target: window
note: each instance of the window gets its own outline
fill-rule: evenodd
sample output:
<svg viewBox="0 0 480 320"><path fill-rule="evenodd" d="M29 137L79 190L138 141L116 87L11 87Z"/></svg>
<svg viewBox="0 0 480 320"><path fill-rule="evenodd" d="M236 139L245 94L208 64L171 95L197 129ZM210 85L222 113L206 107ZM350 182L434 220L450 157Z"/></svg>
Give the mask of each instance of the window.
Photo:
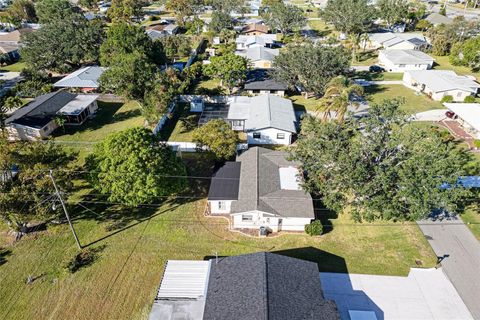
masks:
<svg viewBox="0 0 480 320"><path fill-rule="evenodd" d="M261 134L256 132L253 133L253 138L256 139L260 139L261 138Z"/></svg>
<svg viewBox="0 0 480 320"><path fill-rule="evenodd" d="M218 204L218 210L226 210L226 205L225 201L219 201Z"/></svg>
<svg viewBox="0 0 480 320"><path fill-rule="evenodd" d="M259 94L260 92L260 90L253 90L254 95L255 94Z"/></svg>
<svg viewBox="0 0 480 320"><path fill-rule="evenodd" d="M458 99L459 98L462 96L462 92L458 92L457 95Z"/></svg>
<svg viewBox="0 0 480 320"><path fill-rule="evenodd" d="M285 133L277 133L277 139L285 139Z"/></svg>
<svg viewBox="0 0 480 320"><path fill-rule="evenodd" d="M270 93L273 94L277 94L277 91L275 90L270 90Z"/></svg>
<svg viewBox="0 0 480 320"><path fill-rule="evenodd" d="M241 126L243 125L243 121L239 120L234 120L233 122L232 120L232 125L235 127Z"/></svg>
<svg viewBox="0 0 480 320"><path fill-rule="evenodd" d="M242 215L242 222L246 222L253 221L253 216L251 215Z"/></svg>

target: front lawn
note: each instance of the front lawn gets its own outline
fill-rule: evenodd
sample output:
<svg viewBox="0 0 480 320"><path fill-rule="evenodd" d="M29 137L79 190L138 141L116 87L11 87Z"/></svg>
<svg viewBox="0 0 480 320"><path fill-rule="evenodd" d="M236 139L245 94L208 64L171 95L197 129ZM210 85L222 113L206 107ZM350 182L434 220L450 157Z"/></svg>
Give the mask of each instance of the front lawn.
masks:
<svg viewBox="0 0 480 320"><path fill-rule="evenodd" d="M18 62L8 65L2 66L0 67L0 71L3 72L21 72L26 66L27 65L23 62L19 61Z"/></svg>
<svg viewBox="0 0 480 320"><path fill-rule="evenodd" d="M6 244L5 226L0 227L0 242L2 262L0 262L0 319L143 319L147 318L164 270L165 262L169 259L202 259L216 255L227 256L262 251L276 252L317 262L321 271L395 275L407 276L410 267L433 267L437 259L415 223L397 224L385 222L356 224L345 216L336 217L325 215L324 220L330 219L333 229L321 237L312 237L302 234L284 234L278 237L262 239L249 237L228 231L226 221L221 218L207 218L203 216L206 201L198 198L206 195L208 180L202 179L192 180L190 189L185 192L185 197L144 207L123 209L115 205L107 205L94 198L90 202L78 203L70 199L70 211L82 245L96 250L98 256L92 264L72 274L66 271L64 267L77 251L69 229L67 225L49 226L47 230L25 237L13 245ZM201 156L183 153L190 175L205 176L211 174L213 165ZM31 285L25 284L28 276L38 277Z"/></svg>
<svg viewBox="0 0 480 320"><path fill-rule="evenodd" d="M356 79L364 79L370 81L401 81L403 78L403 73L385 72L378 73L374 73L366 71L357 71L354 76L353 78Z"/></svg>
<svg viewBox="0 0 480 320"><path fill-rule="evenodd" d="M400 108L409 114L413 114L434 109L442 109L444 108L441 102L431 100L423 94L418 93L402 85L377 85L365 87L366 96L368 101L374 103L380 103L386 99L402 98L406 101Z"/></svg>
<svg viewBox="0 0 480 320"><path fill-rule="evenodd" d="M473 208L468 208L461 216L462 220L465 222L476 238L480 241L480 214L479 210L472 207Z"/></svg>
<svg viewBox="0 0 480 320"><path fill-rule="evenodd" d="M319 102L317 98L313 97L307 99L304 95L300 94L299 95L295 95L287 97L292 101L295 110L298 111L317 111L318 106Z"/></svg>

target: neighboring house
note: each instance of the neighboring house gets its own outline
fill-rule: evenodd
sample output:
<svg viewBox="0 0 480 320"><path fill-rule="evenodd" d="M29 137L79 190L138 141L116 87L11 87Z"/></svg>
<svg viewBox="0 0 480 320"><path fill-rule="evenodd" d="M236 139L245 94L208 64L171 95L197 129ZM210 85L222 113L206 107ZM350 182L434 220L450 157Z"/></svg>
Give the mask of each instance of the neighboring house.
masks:
<svg viewBox="0 0 480 320"><path fill-rule="evenodd" d="M255 36L259 35L268 34L269 29L267 25L256 23L251 23L253 24L248 24L243 28L241 33L247 35L251 36Z"/></svg>
<svg viewBox="0 0 480 320"><path fill-rule="evenodd" d="M464 129L476 139L480 139L480 103L444 103L444 106L456 114L458 120L462 125Z"/></svg>
<svg viewBox="0 0 480 320"><path fill-rule="evenodd" d="M4 56L8 58L6 59L10 61L15 61L19 59L20 57L19 51L19 47L18 45L8 44L0 44L0 56Z"/></svg>
<svg viewBox="0 0 480 320"><path fill-rule="evenodd" d="M315 218L313 204L311 196L300 188L301 175L297 163L287 160L288 153L280 151L275 151L259 147L253 147L239 155L236 162L227 162L212 178L208 198L209 211L211 215L228 215L231 220L231 226L235 229L242 229L259 230L263 227L272 232L287 231L304 231L304 227Z"/></svg>
<svg viewBox="0 0 480 320"><path fill-rule="evenodd" d="M55 83L53 87L62 88L79 89L84 92L96 91L99 87L99 78L107 68L96 66L89 66L80 69L68 75Z"/></svg>
<svg viewBox="0 0 480 320"><path fill-rule="evenodd" d="M413 89L416 91L424 93L432 99L439 102L444 96L452 96L454 101L459 102L463 102L466 96L476 96L480 85L469 76L459 76L454 71L448 70L424 70L420 71L407 71L404 73L403 80L404 85Z"/></svg>
<svg viewBox="0 0 480 320"><path fill-rule="evenodd" d="M276 43L276 35L274 34L262 34L264 35L253 36L243 35L239 35L236 39L237 50L244 50L249 48L258 47L273 47Z"/></svg>
<svg viewBox="0 0 480 320"><path fill-rule="evenodd" d="M6 33L0 33L0 55L4 55L8 57L11 61L15 61L19 59L20 55L19 50L21 46L21 36L34 31L34 29L30 28L22 28Z"/></svg>
<svg viewBox="0 0 480 320"><path fill-rule="evenodd" d="M9 140L36 140L48 137L53 131L59 127L55 118L62 117L65 121L65 125L80 125L95 113L98 108L96 101L99 95L80 95L74 94L64 91L58 91L56 92L47 94L40 96L25 106L15 111L10 117L5 120L5 124L8 134Z"/></svg>
<svg viewBox="0 0 480 320"><path fill-rule="evenodd" d="M424 19L426 20L432 24L434 26L441 25L439 24L449 25L453 23L453 20L445 16L435 12L430 14Z"/></svg>
<svg viewBox="0 0 480 320"><path fill-rule="evenodd" d="M387 71L394 72L402 72L412 70L424 70L431 69L434 63L434 59L428 55L420 51L416 50L380 50L379 53L379 63L384 66Z"/></svg>
<svg viewBox="0 0 480 320"><path fill-rule="evenodd" d="M160 38L165 36L174 35L178 33L179 27L175 24L157 24L155 25L151 25L146 28L146 32L149 37L153 40L156 40Z"/></svg>
<svg viewBox="0 0 480 320"><path fill-rule="evenodd" d="M340 320L335 302L324 299L317 263L268 252L259 252L237 256L212 258L206 261L172 260L167 261L162 280L148 320L188 319L193 320L305 320L309 319L322 320Z"/></svg>
<svg viewBox="0 0 480 320"><path fill-rule="evenodd" d="M402 49L411 50L423 50L429 47L425 37L420 33L397 33L387 32L385 33L377 33L369 34L369 40L366 44L368 48L375 49L383 48L386 50Z"/></svg>
<svg viewBox="0 0 480 320"><path fill-rule="evenodd" d="M251 95L266 94L273 94L282 97L285 95L285 92L288 88L286 84L277 81L272 79L268 74L268 70L264 69L253 69L255 70L250 70L247 74L246 80L244 85L244 89L247 93Z"/></svg>
<svg viewBox="0 0 480 320"><path fill-rule="evenodd" d="M259 144L288 145L292 143L293 136L297 131L297 122L293 106L291 100L282 98L275 95L268 94L251 97L241 96L235 96L230 99L230 103L228 111L227 119L232 125L233 130L246 132L248 144Z"/></svg>
<svg viewBox="0 0 480 320"><path fill-rule="evenodd" d="M240 51L236 51L235 54L244 57L249 60L253 68L272 68L273 60L274 62L275 57L279 55L279 49L274 49L258 46L250 47L244 50Z"/></svg>

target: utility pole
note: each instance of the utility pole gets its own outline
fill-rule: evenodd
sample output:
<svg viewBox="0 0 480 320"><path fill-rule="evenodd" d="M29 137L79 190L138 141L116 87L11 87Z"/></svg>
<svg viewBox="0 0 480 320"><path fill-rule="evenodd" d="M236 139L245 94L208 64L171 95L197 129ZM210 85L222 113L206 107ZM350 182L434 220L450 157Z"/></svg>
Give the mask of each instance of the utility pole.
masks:
<svg viewBox="0 0 480 320"><path fill-rule="evenodd" d="M74 228L64 202L62 197L56 184L53 176L53 172L54 171L50 170L49 175L51 179L56 192L56 194L61 204L68 222L74 238L77 245L78 249L82 250L82 247L80 243L77 235Z"/></svg>

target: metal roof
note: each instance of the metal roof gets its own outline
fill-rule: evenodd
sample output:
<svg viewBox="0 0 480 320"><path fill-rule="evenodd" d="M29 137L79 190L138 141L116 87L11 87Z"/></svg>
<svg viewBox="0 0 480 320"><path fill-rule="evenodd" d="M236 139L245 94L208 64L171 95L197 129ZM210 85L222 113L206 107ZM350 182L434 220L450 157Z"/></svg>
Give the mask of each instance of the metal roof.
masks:
<svg viewBox="0 0 480 320"><path fill-rule="evenodd" d="M425 84L425 86L432 90L436 92L440 92L452 90L463 90L469 92L476 93L480 87L480 85L468 76L461 76L457 75L454 71L450 70L416 70L414 71L405 71L410 75L412 79L421 84Z"/></svg>
<svg viewBox="0 0 480 320"><path fill-rule="evenodd" d="M83 111L99 97L99 95L77 95L75 98L70 101L57 112L57 114L68 115L78 115Z"/></svg>
<svg viewBox="0 0 480 320"><path fill-rule="evenodd" d="M430 64L435 60L427 54L417 50L394 50L381 50L379 53L389 60L395 64Z"/></svg>
<svg viewBox="0 0 480 320"><path fill-rule="evenodd" d="M80 69L70 74L58 81L53 85L56 87L83 88L99 88L99 78L107 68L96 66L88 66Z"/></svg>
<svg viewBox="0 0 480 320"><path fill-rule="evenodd" d="M209 261L172 260L168 260L165 269L161 284L157 294L157 300L196 299L205 298L210 265Z"/></svg>

